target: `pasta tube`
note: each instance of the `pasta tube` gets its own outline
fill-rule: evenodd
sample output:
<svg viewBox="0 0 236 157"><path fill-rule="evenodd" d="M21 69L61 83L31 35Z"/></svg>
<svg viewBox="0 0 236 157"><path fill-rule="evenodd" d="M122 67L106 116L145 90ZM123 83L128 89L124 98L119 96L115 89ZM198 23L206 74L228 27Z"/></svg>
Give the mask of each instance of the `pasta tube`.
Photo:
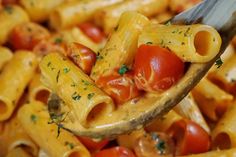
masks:
<svg viewBox="0 0 236 157"><path fill-rule="evenodd" d="M228 92L234 94L232 95L236 95L236 54L232 54L234 55L230 57L227 62L226 62L219 68L214 71L215 72L209 73L209 79L210 79L215 83L217 84L222 88Z"/></svg>
<svg viewBox="0 0 236 157"><path fill-rule="evenodd" d="M1 81L0 88L0 121L6 120L10 117L17 105L17 103L19 99L23 93L25 88L33 76L36 68L37 66L37 59L35 55L31 52L29 51L18 51L16 52L15 52L13 57L5 67L0 75L0 83Z"/></svg>
<svg viewBox="0 0 236 157"><path fill-rule="evenodd" d="M235 157L236 155L236 150L234 147L233 149L223 150L217 150L204 153L190 155L182 156L180 157Z"/></svg>
<svg viewBox="0 0 236 157"><path fill-rule="evenodd" d="M144 0L146 1L140 0L128 0L117 4L106 7L98 11L95 16L95 21L98 25L102 26L105 33L108 34L115 28L118 23L119 19L119 18L123 12L128 11L136 11L144 15L149 17L162 12L166 10L168 5L168 0Z"/></svg>
<svg viewBox="0 0 236 157"><path fill-rule="evenodd" d="M11 50L5 47L0 47L0 70L3 68L4 64L5 64L11 59L13 55L11 51L9 51Z"/></svg>
<svg viewBox="0 0 236 157"><path fill-rule="evenodd" d="M179 104L175 106L174 110L182 116L195 122L201 126L201 127L205 129L206 132L210 133L210 129L205 120L196 103L191 93L187 95Z"/></svg>
<svg viewBox="0 0 236 157"><path fill-rule="evenodd" d="M213 146L217 148L217 147L223 149L228 149L234 147L235 149L236 145L236 127L235 123L236 119L236 102L234 102L228 109L227 111L220 120L212 132Z"/></svg>
<svg viewBox="0 0 236 157"><path fill-rule="evenodd" d="M40 101L44 103L47 103L48 98L50 94L50 90L41 83L40 79L40 75L38 72L31 81L29 85L29 100L30 102L35 101Z"/></svg>
<svg viewBox="0 0 236 157"><path fill-rule="evenodd" d="M17 157L15 156L20 157L31 157L31 155L30 155L20 147L18 147L14 149L9 152L6 157Z"/></svg>
<svg viewBox="0 0 236 157"><path fill-rule="evenodd" d="M207 62L212 59L216 56L220 49L222 40L219 34L216 30L209 26L199 24L186 26L168 25L151 24L144 28L144 29L139 37L138 45L150 43L163 47L168 48L176 54L181 59L186 62L199 62L197 63Z"/></svg>
<svg viewBox="0 0 236 157"><path fill-rule="evenodd" d="M100 117L104 117L113 110L114 106L111 98L105 94L102 90L95 86L94 82L80 69L70 61L64 58L56 53L51 53L43 58L40 64L40 68L42 73L42 79L43 83L59 96L63 100L70 110L74 112L77 118L77 121L81 124L86 125L90 122Z"/></svg>
<svg viewBox="0 0 236 157"><path fill-rule="evenodd" d="M83 22L90 20L93 16L94 14L97 10L107 6L112 5L119 2L121 2L124 0L86 0L82 1L72 1L61 5L54 10L50 15L50 24L52 28L56 29L60 30L58 29L66 28L77 25Z"/></svg>
<svg viewBox="0 0 236 157"><path fill-rule="evenodd" d="M29 18L27 14L21 7L14 5L8 5L4 7L3 8L0 12L0 45L6 42L8 39L12 29L17 25L21 23L29 21Z"/></svg>
<svg viewBox="0 0 236 157"><path fill-rule="evenodd" d="M149 20L144 16L138 13L134 12L126 12L121 15L117 30L113 33L103 49L101 51L99 54L99 58L96 62L95 66L92 68L91 77L95 80L97 80L99 76L104 76L109 74L116 68L118 68L124 64L129 66L133 61L137 47L137 42L138 36L142 30L143 27L149 23Z"/></svg>
<svg viewBox="0 0 236 157"><path fill-rule="evenodd" d="M81 144L77 138L68 132L64 130L59 130L61 134L57 134L58 132L58 126L54 124L47 124L50 120L47 108L43 103L34 101L36 102L34 102L30 104L26 104L22 107L20 109L18 113L18 117L22 125L31 138L44 150L48 153L49 156L56 157L72 157L77 156L90 157L90 154L86 148Z"/></svg>
<svg viewBox="0 0 236 157"><path fill-rule="evenodd" d="M5 156L7 152L8 152L17 148L21 148L29 153L33 155L37 155L38 151L38 149L34 142L32 140L25 131L24 129L15 115L10 119L11 120L5 122L4 125L3 130L0 135L0 154L1 156Z"/></svg>
<svg viewBox="0 0 236 157"><path fill-rule="evenodd" d="M192 91L192 93L201 111L209 118L214 121L218 120L221 117L233 100L233 96L230 94L224 91L208 80L209 79L203 78L200 82Z"/></svg>
<svg viewBox="0 0 236 157"><path fill-rule="evenodd" d="M47 20L51 11L55 9L58 5L62 4L65 0L20 0L20 4L22 5L29 15L31 20L35 22L42 22Z"/></svg>

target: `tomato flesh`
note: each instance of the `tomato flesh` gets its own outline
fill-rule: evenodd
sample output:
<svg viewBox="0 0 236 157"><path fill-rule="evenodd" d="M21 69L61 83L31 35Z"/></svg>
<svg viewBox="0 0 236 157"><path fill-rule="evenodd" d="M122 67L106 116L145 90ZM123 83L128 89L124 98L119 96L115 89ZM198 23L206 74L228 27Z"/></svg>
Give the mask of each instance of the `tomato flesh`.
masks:
<svg viewBox="0 0 236 157"><path fill-rule="evenodd" d="M152 45L141 45L138 49L137 53L135 57L134 66L134 74L135 82L138 88L144 90L148 92L154 92L152 91L161 92L168 89L173 85L183 76L184 72L184 62L179 58L172 52L167 49Z"/></svg>
<svg viewBox="0 0 236 157"><path fill-rule="evenodd" d="M134 153L130 150L127 148L118 146L116 147L115 147L107 149L101 150L100 152L96 153L94 157L135 157Z"/></svg>
<svg viewBox="0 0 236 157"><path fill-rule="evenodd" d="M79 139L82 144L86 146L89 150L99 150L101 149L109 143L109 140L105 139L97 142L98 141L95 141L88 137L78 136L77 138Z"/></svg>
<svg viewBox="0 0 236 157"><path fill-rule="evenodd" d="M168 130L168 134L173 138L176 144L176 155L186 155L190 154L207 152L209 150L210 146L210 138L207 132L200 126L196 123L192 121L185 119L181 119L181 120L174 122Z"/></svg>

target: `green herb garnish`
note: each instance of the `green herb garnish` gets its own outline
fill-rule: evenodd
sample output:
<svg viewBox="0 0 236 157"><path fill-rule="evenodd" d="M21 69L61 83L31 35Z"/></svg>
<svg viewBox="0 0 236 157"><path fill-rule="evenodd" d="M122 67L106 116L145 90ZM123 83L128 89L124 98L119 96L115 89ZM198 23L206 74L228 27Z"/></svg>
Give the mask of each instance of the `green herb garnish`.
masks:
<svg viewBox="0 0 236 157"><path fill-rule="evenodd" d="M118 71L118 72L120 75L124 75L128 70L129 72L129 68L124 64L123 64Z"/></svg>
<svg viewBox="0 0 236 157"><path fill-rule="evenodd" d="M74 147L74 144L67 141L65 143L66 147L67 146L71 149L75 148Z"/></svg>
<svg viewBox="0 0 236 157"><path fill-rule="evenodd" d="M80 100L81 96L76 92L74 92L71 97L72 97L72 99L76 101Z"/></svg>
<svg viewBox="0 0 236 157"><path fill-rule="evenodd" d="M216 60L215 65L218 67L216 68L220 68L222 66L223 62L220 57Z"/></svg>
<svg viewBox="0 0 236 157"><path fill-rule="evenodd" d="M156 144L156 149L160 151L160 154L163 154L166 148L165 141L161 140Z"/></svg>
<svg viewBox="0 0 236 157"><path fill-rule="evenodd" d="M54 41L55 44L61 44L63 41L63 39L61 38L56 38Z"/></svg>
<svg viewBox="0 0 236 157"><path fill-rule="evenodd" d="M35 124L38 118L36 115L32 114L30 117L31 121Z"/></svg>
<svg viewBox="0 0 236 157"><path fill-rule="evenodd" d="M87 97L89 100L96 94L94 93L89 93L87 96Z"/></svg>
<svg viewBox="0 0 236 157"><path fill-rule="evenodd" d="M152 45L154 43L150 42L147 42L146 45Z"/></svg>
<svg viewBox="0 0 236 157"><path fill-rule="evenodd" d="M56 77L56 82L58 82L60 74L60 70L59 70Z"/></svg>
<svg viewBox="0 0 236 157"><path fill-rule="evenodd" d="M13 8L10 6L5 6L4 8L4 12L5 10L8 14L12 14L13 12Z"/></svg>
<svg viewBox="0 0 236 157"><path fill-rule="evenodd" d="M65 74L69 72L71 70L68 68L64 68L63 71Z"/></svg>

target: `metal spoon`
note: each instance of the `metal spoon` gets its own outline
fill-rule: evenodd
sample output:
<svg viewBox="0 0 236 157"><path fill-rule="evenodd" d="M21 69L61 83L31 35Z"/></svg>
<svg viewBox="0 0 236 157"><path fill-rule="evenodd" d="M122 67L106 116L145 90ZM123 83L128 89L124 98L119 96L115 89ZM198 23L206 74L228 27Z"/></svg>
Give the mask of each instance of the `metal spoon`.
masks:
<svg viewBox="0 0 236 157"><path fill-rule="evenodd" d="M220 33L222 40L222 44L220 53L213 59L210 62L202 64L191 64L188 70L183 78L174 86L159 96L154 97L150 96L146 96L140 100L138 99L134 100L133 104L124 105L119 108L113 113L104 118L104 120L99 122L94 122L90 127L86 128L77 123L73 118L69 118L65 120L63 124L63 128L77 135L88 136L95 138L114 137L120 134L131 132L133 130L141 128L150 122L155 118L161 117L170 110L184 98L189 92L201 79L224 51L232 38L236 33L236 0L206 0L191 9L180 14L171 19L171 23L191 24L196 23L201 23L209 25L214 27ZM67 117L74 117L72 115Z"/></svg>

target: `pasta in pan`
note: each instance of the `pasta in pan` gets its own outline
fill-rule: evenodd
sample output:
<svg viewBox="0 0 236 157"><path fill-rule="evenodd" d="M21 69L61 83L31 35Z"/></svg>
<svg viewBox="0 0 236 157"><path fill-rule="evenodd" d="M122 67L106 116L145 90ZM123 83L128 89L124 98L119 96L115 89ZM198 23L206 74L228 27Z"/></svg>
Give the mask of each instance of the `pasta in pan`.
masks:
<svg viewBox="0 0 236 157"><path fill-rule="evenodd" d="M108 126L112 123L118 123L126 121L131 117L135 119L139 113L146 112L151 108L156 101L162 101L162 97L168 95L168 90L178 85L189 71L190 65L205 63L209 61L217 55L221 47L221 39L219 33L210 26L200 24L186 25L161 24L176 14L201 1L199 0L147 0L143 1L135 0L58 0L0 0L0 156L13 157L17 156L28 157L137 157L181 156L185 157L212 156L235 156L235 100L235 84L234 80L235 60L235 38L225 53L215 64L204 79L174 108L160 118L155 119L146 126L137 127L138 130L109 139L97 135L95 140L84 135L80 130L101 129L104 125Z"/></svg>

